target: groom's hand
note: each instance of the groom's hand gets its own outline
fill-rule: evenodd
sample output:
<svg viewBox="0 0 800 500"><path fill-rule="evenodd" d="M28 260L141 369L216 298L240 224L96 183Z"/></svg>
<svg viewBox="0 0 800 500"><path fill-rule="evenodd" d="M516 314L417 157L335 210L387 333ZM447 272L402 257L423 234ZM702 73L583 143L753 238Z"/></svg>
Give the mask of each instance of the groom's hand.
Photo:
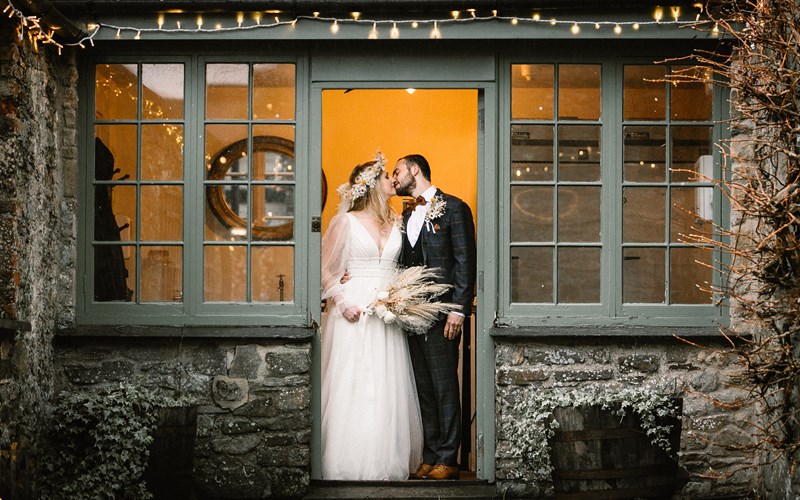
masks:
<svg viewBox="0 0 800 500"><path fill-rule="evenodd" d="M452 312L448 314L447 321L444 328L444 335L447 339L451 340L455 339L460 332L464 321L464 316Z"/></svg>

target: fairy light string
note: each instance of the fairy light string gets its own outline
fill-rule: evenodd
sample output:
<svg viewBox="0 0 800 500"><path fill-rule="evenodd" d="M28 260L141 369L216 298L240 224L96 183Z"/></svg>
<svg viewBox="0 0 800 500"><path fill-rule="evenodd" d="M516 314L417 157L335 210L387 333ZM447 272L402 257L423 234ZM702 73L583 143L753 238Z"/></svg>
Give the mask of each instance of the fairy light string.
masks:
<svg viewBox="0 0 800 500"><path fill-rule="evenodd" d="M365 25L370 27L366 35L368 39L388 38L393 39L402 39L402 30L416 30L424 26L430 29L430 39L446 38L446 26L468 23L493 22L507 23L513 29L520 25L551 27L563 26L574 36L579 36L587 27L596 32L606 28L619 37L626 29L637 31L646 26L696 27L706 22L702 20L703 5L699 3L694 4L695 14L692 19L680 19L683 14L678 6L663 7L658 6L652 11L652 21L636 21L588 20L543 18L539 12L533 11L529 17L500 15L497 10L492 10L490 15L480 15L476 9L455 10L450 12L448 17L425 19L369 19L361 12L352 12L349 17L326 17L317 12L312 15L300 15L290 19L282 19L280 11L255 12L249 13L250 22L244 12L233 12L230 26L226 26L221 22L206 22L202 13L191 14L186 12L174 14L182 18L168 21L169 13L158 13L152 26L126 26L100 22L88 24L88 35L75 42L61 42L55 39L55 31L47 27L38 17L26 15L14 6L10 0L6 0L7 4L3 12L17 19L17 34L21 41L26 34L36 50L39 43L53 45L60 51L65 47L85 47L94 45L95 38L103 29L115 33L114 39L126 38L122 34L130 33L129 39L140 40L146 38L148 34L193 33L207 34L280 28L297 29L298 21L328 24L331 34L336 36L343 25ZM710 36L718 36L718 31L710 30Z"/></svg>

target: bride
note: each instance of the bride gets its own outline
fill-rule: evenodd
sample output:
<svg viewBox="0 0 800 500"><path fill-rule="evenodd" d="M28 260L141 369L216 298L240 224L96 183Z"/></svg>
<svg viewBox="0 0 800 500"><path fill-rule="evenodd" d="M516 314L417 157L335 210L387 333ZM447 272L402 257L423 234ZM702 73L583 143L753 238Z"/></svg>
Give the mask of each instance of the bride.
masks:
<svg viewBox="0 0 800 500"><path fill-rule="evenodd" d="M405 333L394 324L386 324L376 315L366 314L365 309L390 282L396 271L402 240L396 215L386 203L395 193L391 178L384 168L384 159L379 153L376 160L355 166L348 181L339 188L342 204L339 214L334 217L322 241L322 297L328 300L328 315L323 327L322 342L322 478L341 480L404 480L421 464L422 432L420 412ZM350 278L344 285L340 281L346 270Z"/></svg>

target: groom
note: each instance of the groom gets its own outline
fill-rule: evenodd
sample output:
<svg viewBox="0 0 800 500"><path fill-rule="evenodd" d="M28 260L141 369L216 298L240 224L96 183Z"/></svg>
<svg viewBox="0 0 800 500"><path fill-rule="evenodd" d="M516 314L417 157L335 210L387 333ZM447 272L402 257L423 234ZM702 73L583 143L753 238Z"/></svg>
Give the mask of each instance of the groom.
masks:
<svg viewBox="0 0 800 500"><path fill-rule="evenodd" d="M459 337L466 316L471 315L476 273L476 253L474 227L471 210L461 199L444 193L432 185L430 166L422 155L408 155L397 161L393 174L394 184L398 195L415 197L413 208L403 213L404 236L400 262L404 267L423 265L438 270L438 282L452 285L452 289L437 300L459 304L459 308L437 321L425 335L409 335L408 340L421 410L423 429L423 463L411 477L417 479L459 479L459 470L457 461L461 435L461 414L458 373L459 349Z"/></svg>

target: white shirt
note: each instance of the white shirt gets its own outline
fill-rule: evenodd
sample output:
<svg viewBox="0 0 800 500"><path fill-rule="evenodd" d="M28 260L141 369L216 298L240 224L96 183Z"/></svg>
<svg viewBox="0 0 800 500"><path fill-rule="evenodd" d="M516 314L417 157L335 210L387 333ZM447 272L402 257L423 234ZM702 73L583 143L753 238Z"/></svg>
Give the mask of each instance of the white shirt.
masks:
<svg viewBox="0 0 800 500"><path fill-rule="evenodd" d="M429 203L425 205L416 206L409 218L406 231L409 242L413 248L416 244L423 226L425 222L425 218L430 201L434 196L437 190L435 186L431 186L420 195Z"/></svg>

